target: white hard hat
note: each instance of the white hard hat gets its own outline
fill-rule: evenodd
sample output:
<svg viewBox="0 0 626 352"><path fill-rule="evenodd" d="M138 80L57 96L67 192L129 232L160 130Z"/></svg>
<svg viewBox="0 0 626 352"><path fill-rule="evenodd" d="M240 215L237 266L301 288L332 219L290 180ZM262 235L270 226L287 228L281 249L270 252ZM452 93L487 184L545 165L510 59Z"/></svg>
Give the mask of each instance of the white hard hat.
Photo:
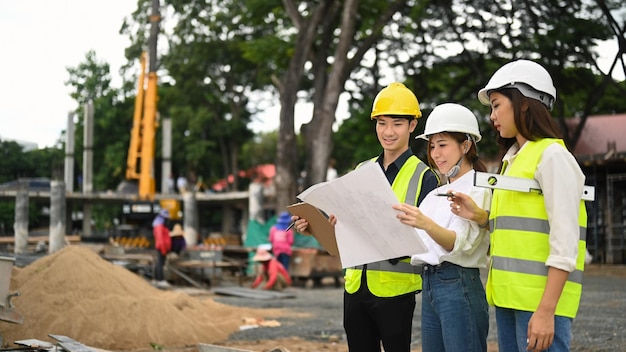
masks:
<svg viewBox="0 0 626 352"><path fill-rule="evenodd" d="M503 88L514 88L519 90L521 94L528 98L539 100L551 110L556 98L556 89L553 84L552 78L546 69L536 62L528 60L518 60L507 63L495 72L485 87L478 92L478 97L481 103L485 105L490 105L489 94L491 91Z"/></svg>
<svg viewBox="0 0 626 352"><path fill-rule="evenodd" d="M435 107L427 118L424 133L415 137L428 140L429 136L435 134L443 132L460 132L472 135L475 142L481 141L481 137L476 116L467 108L461 105L453 103L445 103Z"/></svg>

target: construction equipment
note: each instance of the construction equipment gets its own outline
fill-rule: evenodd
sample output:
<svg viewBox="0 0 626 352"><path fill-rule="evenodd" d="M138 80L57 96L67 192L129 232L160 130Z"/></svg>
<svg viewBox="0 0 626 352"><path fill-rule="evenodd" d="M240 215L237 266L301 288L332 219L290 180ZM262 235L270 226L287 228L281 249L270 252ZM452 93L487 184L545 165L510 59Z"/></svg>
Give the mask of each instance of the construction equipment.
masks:
<svg viewBox="0 0 626 352"><path fill-rule="evenodd" d="M127 160L125 188L138 196L136 200L123 205L123 224L139 227L138 235L132 228L130 233L115 235L119 242L131 244L142 243L141 247L146 247L146 240L138 241L137 237L151 237L150 224L156 213L163 208L169 210L171 220L179 219L180 209L180 202L176 199L164 199L159 202L155 201L156 188L155 184L154 165L156 134L159 125L157 109L158 96L157 91L158 76L156 68L157 64L156 53L160 18L159 7L159 0L152 0L152 12L149 18L151 26L147 52L143 52L140 58L141 70L137 86L137 95L134 106L133 123L131 133Z"/></svg>
<svg viewBox="0 0 626 352"><path fill-rule="evenodd" d="M15 259L10 257L0 257L0 320L18 324L23 324L23 317L18 313L14 309L11 299L21 294L18 292L9 293L9 289L12 269Z"/></svg>
<svg viewBox="0 0 626 352"><path fill-rule="evenodd" d="M155 182L153 169L153 165L155 150L155 137L158 126L156 110L156 106L157 94L156 90L157 78L156 73L152 67L148 73L147 86L147 90L145 89L146 51L141 56L141 71L137 88L137 98L136 96L130 143L127 161L126 178L129 180L138 180L138 190L139 198L144 199L154 199L155 191Z"/></svg>
<svg viewBox="0 0 626 352"><path fill-rule="evenodd" d="M138 192L139 198L153 200L155 193L154 163L156 132L158 127L157 110L157 103L158 99L157 88L158 79L156 70L157 62L156 58L157 38L160 20L159 5L159 0L152 0L152 12L150 16L151 29L148 44L148 53L144 52L141 56L141 71L138 83L138 89L134 109L133 124L127 161L126 180L138 180ZM149 60L147 77L146 81L146 60Z"/></svg>

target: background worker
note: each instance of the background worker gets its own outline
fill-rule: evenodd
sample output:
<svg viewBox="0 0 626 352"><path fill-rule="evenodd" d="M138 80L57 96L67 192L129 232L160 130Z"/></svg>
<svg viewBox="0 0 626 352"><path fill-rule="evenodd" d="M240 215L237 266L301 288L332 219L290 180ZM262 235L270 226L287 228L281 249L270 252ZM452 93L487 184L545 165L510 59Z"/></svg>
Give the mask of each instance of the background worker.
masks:
<svg viewBox="0 0 626 352"><path fill-rule="evenodd" d="M455 195L453 209L457 214L479 223L489 220L491 231L491 260L486 290L488 302L495 307L499 347L499 351L569 351L572 337L571 330L572 321L578 311L582 290L582 275L585 259L587 216L582 198L585 177L573 155L566 149L558 127L552 117L550 111L556 99L556 90L548 71L537 63L529 60L518 60L506 64L495 72L487 84L478 94L480 102L491 107L490 119L498 134L497 142L503 155L501 174L537 180L543 192L519 192L494 189L490 214L482 209L464 194Z"/></svg>
<svg viewBox="0 0 626 352"><path fill-rule="evenodd" d="M153 235L155 243L156 255L156 260L154 264L154 284L160 288L166 288L170 287L169 283L164 278L164 267L167 255L171 249L171 241L170 232L167 226L167 221L170 216L168 209L161 209L152 222L153 231Z"/></svg>
<svg viewBox="0 0 626 352"><path fill-rule="evenodd" d="M171 253L175 253L178 257L182 252L182 251L186 249L186 242L184 236L184 231L180 223L176 223L173 227L172 231L170 232L171 242Z"/></svg>
<svg viewBox="0 0 626 352"><path fill-rule="evenodd" d="M272 253L287 271L289 270L289 263L292 253L292 246L294 242L294 231L289 227L291 223L291 214L285 211L280 213L276 223L270 228L268 240L272 246Z"/></svg>
<svg viewBox="0 0 626 352"><path fill-rule="evenodd" d="M252 260L261 264L261 266L257 268L258 272L255 281L252 283L251 288L261 287L266 290L275 290L280 291L289 286L291 286L292 282L290 277L287 271L277 259L266 249L260 246L252 259Z"/></svg>
<svg viewBox="0 0 626 352"><path fill-rule="evenodd" d="M406 257L366 264L346 269L345 276L344 311L344 324L349 350L353 352L380 352L382 343L385 352L410 352L412 322L415 306L415 295L421 291L422 285L420 274L422 268L411 265L410 258ZM409 145L410 138L417 125L417 118L422 117L418 101L413 92L401 83L395 82L384 88L378 93L374 101L371 116L375 123L378 140L383 150L381 154L365 162L375 162L380 165L399 201L414 205L418 205L430 191L437 187L438 181L436 174L423 162L414 155ZM295 216L292 220L297 220L295 226L299 233L306 233L308 222ZM329 221L333 224L340 220L331 215Z"/></svg>
<svg viewBox="0 0 626 352"><path fill-rule="evenodd" d="M330 181L335 179L338 177L338 173L336 167L336 159L332 158L329 161L325 178L325 181Z"/></svg>
<svg viewBox="0 0 626 352"><path fill-rule="evenodd" d="M469 109L458 104L447 103L436 106L428 117L423 134L418 137L429 141L428 161L430 166L441 174L443 185L428 194L419 207L407 204L400 204L392 207L400 212L397 216L402 223L416 227L418 234L430 250L426 253L412 256L411 263L415 265L423 265L422 280L421 334L423 351L460 352L486 352L489 323L488 307L479 269L487 267L488 232L478 224L455 215L450 210L447 194L459 191L467 194L484 209L489 209L491 198L491 189L473 186L475 170L485 172L487 167L478 159L476 143L481 140L477 119Z"/></svg>

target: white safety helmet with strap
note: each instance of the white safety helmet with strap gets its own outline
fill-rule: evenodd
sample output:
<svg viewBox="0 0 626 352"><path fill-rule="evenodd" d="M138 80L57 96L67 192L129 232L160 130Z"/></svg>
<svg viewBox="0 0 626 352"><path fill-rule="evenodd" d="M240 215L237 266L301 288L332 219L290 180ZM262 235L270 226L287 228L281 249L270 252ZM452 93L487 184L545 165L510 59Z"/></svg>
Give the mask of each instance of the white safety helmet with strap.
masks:
<svg viewBox="0 0 626 352"><path fill-rule="evenodd" d="M556 91L551 76L545 68L536 62L528 60L518 60L507 63L495 72L485 87L478 92L478 97L481 103L485 105L490 105L489 95L492 91L507 88L515 88L525 97L537 100L541 102L551 110L556 99Z"/></svg>
<svg viewBox="0 0 626 352"><path fill-rule="evenodd" d="M435 107L427 118L424 133L415 137L427 140L432 135L443 132L458 132L467 134L473 137L474 142L480 141L481 137L476 116L467 108L461 105L453 103L445 103Z"/></svg>

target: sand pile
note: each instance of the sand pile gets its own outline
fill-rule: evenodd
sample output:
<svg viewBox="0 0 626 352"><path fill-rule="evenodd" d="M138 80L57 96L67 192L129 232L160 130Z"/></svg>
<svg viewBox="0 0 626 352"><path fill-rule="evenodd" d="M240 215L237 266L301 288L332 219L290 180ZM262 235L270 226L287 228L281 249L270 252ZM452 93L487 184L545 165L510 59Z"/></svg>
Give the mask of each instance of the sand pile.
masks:
<svg viewBox="0 0 626 352"><path fill-rule="evenodd" d="M168 347L205 343L214 343L226 340L230 334L238 330L245 317L261 317L263 311L227 306L208 299L203 300L181 293L157 290L140 277L124 268L111 264L89 249L78 246L69 246L53 254L44 257L21 269L14 267L11 283L11 292L20 291L21 295L13 299L14 307L24 318L24 323L20 325L0 321L0 333L5 345L12 346L13 340L36 339L54 342L47 334L65 335L89 346L111 350L149 349L152 342Z"/></svg>

